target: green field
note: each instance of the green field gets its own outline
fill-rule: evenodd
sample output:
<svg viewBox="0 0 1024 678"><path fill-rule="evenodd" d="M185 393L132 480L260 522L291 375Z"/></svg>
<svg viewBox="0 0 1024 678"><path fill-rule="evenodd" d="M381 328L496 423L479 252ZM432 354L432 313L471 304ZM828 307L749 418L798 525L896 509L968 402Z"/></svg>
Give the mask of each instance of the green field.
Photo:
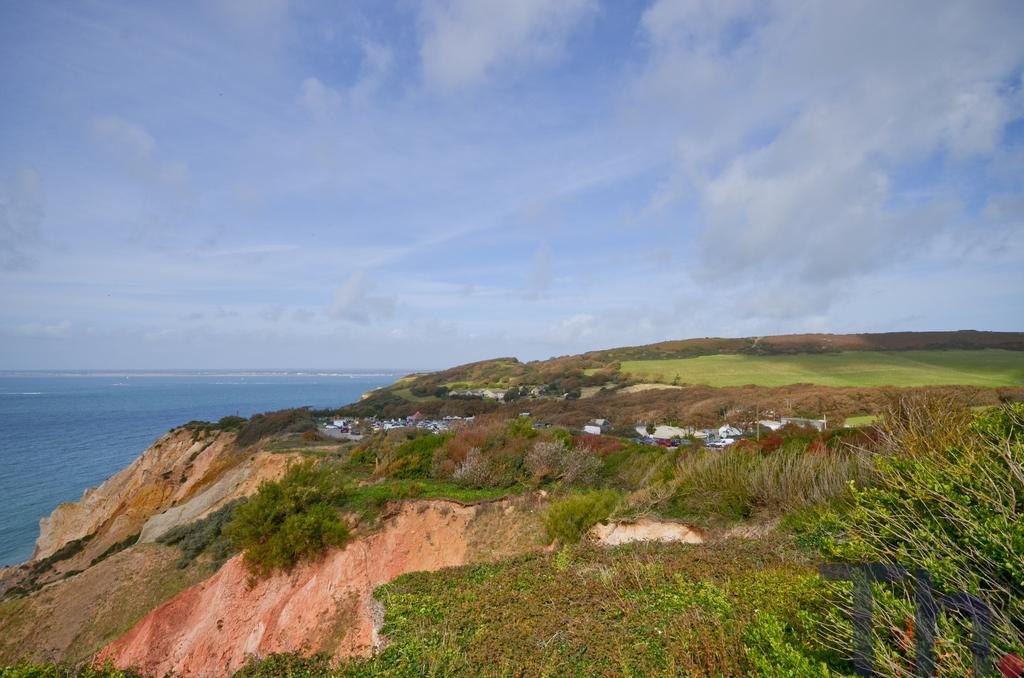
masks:
<svg viewBox="0 0 1024 678"><path fill-rule="evenodd" d="M621 364L621 372L648 381L685 384L703 384L718 387L750 385L773 386L806 383L837 387L964 385L992 387L1024 385L1024 352L989 349L972 351L956 350L938 351L862 352L760 356L727 354L681 359L626 361Z"/></svg>

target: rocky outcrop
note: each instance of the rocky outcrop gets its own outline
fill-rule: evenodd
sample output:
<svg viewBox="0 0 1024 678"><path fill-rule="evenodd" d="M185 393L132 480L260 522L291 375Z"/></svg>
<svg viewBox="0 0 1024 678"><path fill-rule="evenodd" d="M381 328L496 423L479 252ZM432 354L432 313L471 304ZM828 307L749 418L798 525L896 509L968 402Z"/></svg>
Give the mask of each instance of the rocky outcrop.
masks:
<svg viewBox="0 0 1024 678"><path fill-rule="evenodd" d="M292 456L262 452L248 457L237 466L226 471L221 477L187 501L150 517L142 528L139 539L139 543L149 543L155 541L166 532L175 527L193 522L233 500L254 494L264 480L274 480L283 476Z"/></svg>
<svg viewBox="0 0 1024 678"><path fill-rule="evenodd" d="M234 434L225 433L197 437L187 429L176 429L163 436L129 465L97 487L87 489L79 501L60 504L50 515L40 520L40 532L32 559L46 558L68 542L101 532L116 536L113 542L139 531L150 516L187 498L214 474L219 475L226 465L234 465L240 459L226 459L234 456Z"/></svg>
<svg viewBox="0 0 1024 678"><path fill-rule="evenodd" d="M119 667L135 667L149 675L213 676L228 675L242 665L248 656L282 652L325 652L336 658L368 654L383 641L378 635L381 615L372 595L375 588L408 571L427 571L510 555L540 546L539 512L534 498L521 498L488 504L467 506L442 500L405 503L379 530L332 551L323 558L256 581L241 556L235 557L209 579L185 591L154 610L97 656L97 662L110 661Z"/></svg>
<svg viewBox="0 0 1024 678"><path fill-rule="evenodd" d="M596 543L607 546L613 546L642 541L671 542L677 542L699 544L704 542L704 535L696 528L681 523L648 519L645 518L633 521L620 521L595 525L588 533L588 537Z"/></svg>
<svg viewBox="0 0 1024 678"><path fill-rule="evenodd" d="M74 557L54 565L54 575L87 568L92 560L114 544L140 533L142 542L153 541L170 528L193 521L237 498L252 494L263 480L279 478L284 473L292 456L237 449L234 433L222 432L205 433L179 428L164 435L128 466L97 487L86 490L79 501L60 504L48 517L42 518L33 560L46 558L74 540L88 538L87 544Z"/></svg>

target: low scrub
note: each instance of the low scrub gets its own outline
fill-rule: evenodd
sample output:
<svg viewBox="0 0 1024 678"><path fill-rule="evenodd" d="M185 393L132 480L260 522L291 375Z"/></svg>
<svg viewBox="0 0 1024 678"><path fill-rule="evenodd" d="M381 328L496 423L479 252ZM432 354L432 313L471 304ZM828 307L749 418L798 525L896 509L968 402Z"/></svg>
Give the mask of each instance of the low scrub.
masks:
<svg viewBox="0 0 1024 678"><path fill-rule="evenodd" d="M348 529L339 514L339 507L343 505L346 497L344 480L335 466L307 461L291 466L281 481L263 483L256 494L247 502L236 509L226 532L236 547L244 551L246 561L258 571L265 574L277 568L289 569L303 558L311 558L322 554L329 546L342 544L348 539Z"/></svg>
<svg viewBox="0 0 1024 678"><path fill-rule="evenodd" d="M405 575L375 592L386 609L383 630L390 643L372 658L355 659L333 666L321 656L304 660L292 654L255 660L241 673L248 678L295 676L449 676L508 675L539 676L830 676L848 669L836 655L815 650L806 643L813 630L806 625L804 612L816 608L821 583L812 569L783 544L734 542L698 547L682 545L630 545L615 549L567 548L556 554L536 554L502 562Z"/></svg>
<svg viewBox="0 0 1024 678"><path fill-rule="evenodd" d="M411 439L392 448L388 448L376 458L376 475L402 479L423 478L429 478L435 454L452 436L448 434L439 435L430 433L416 432Z"/></svg>
<svg viewBox="0 0 1024 678"><path fill-rule="evenodd" d="M135 533L113 544L98 556L92 559L90 563L90 567L95 565L113 555L134 545L138 540L140 533Z"/></svg>
<svg viewBox="0 0 1024 678"><path fill-rule="evenodd" d="M214 567L217 568L237 551L230 537L224 532L234 517L236 509L245 503L247 499L241 499L230 503L195 522L173 528L157 539L158 543L180 546L181 556L176 564L179 569L183 569L197 559L201 554L206 553L211 559Z"/></svg>
<svg viewBox="0 0 1024 678"><path fill-rule="evenodd" d="M0 678L144 678L141 674L129 669L119 669L108 666L98 668L88 665L77 665L69 663L52 663L34 664L27 662L21 662L7 667L0 667Z"/></svg>
<svg viewBox="0 0 1024 678"><path fill-rule="evenodd" d="M815 451L779 450L770 454L742 446L718 451L695 451L681 459L673 482L675 490L663 509L670 515L699 524L721 524L756 516L778 516L790 511L812 506L819 506L849 494L851 481L862 484L870 482L872 471L870 455L854 448L829 449L822 447Z"/></svg>
<svg viewBox="0 0 1024 678"><path fill-rule="evenodd" d="M849 508L825 512L803 526L801 538L819 547L833 561L897 563L912 571L919 567L930 573L938 592L966 591L984 600L991 608L994 624L995 659L1008 652L1024 657L1024 419L1024 404L1008 405L973 419L967 409L952 401L931 399L903 399L884 417L885 448L879 457L876 484L855 489ZM908 674L913 652L903 644L885 641L913 636L913 591L910 585L876 589L876 650L880 667L887 675ZM941 675L964 675L970 669L969 626L953 615L940 615L937 651ZM837 616L833 642L847 643L849 632L842 615ZM837 585L835 597L849 607L849 590Z"/></svg>
<svg viewBox="0 0 1024 678"><path fill-rule="evenodd" d="M291 433L300 433L316 430L316 425L310 410L306 408L295 408L254 415L238 428L237 443L240 447L251 446L261 440L275 435Z"/></svg>
<svg viewBox="0 0 1024 678"><path fill-rule="evenodd" d="M553 503L548 510L544 522L549 539L559 541L566 544L578 542L591 527L600 522L607 520L619 498L619 494L611 490L596 490L574 494Z"/></svg>

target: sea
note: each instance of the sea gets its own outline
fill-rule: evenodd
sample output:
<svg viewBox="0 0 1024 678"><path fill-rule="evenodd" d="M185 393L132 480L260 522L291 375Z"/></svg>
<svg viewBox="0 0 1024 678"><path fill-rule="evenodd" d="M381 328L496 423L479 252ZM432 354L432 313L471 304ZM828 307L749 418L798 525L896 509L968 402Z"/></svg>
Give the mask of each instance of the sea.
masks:
<svg viewBox="0 0 1024 678"><path fill-rule="evenodd" d="M244 416L291 407L308 406L315 408L335 407L358 400L364 392L389 384L412 370L305 370L301 371L108 372L0 373L0 566L20 563L30 558L38 532L39 519L49 514L59 503L78 500L86 488L94 487L126 466L162 434L191 420L215 421L226 415Z"/></svg>

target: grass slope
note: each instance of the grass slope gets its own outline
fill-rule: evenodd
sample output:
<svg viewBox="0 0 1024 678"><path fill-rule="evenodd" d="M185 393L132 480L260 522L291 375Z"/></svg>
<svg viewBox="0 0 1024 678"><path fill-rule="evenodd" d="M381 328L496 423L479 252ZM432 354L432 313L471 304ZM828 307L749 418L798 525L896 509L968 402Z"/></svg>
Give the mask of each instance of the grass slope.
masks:
<svg viewBox="0 0 1024 678"><path fill-rule="evenodd" d="M994 387L1024 385L1024 352L989 349L977 351L952 350L948 351L856 352L762 356L740 355L714 355L680 359L626 361L621 364L621 372L650 381L702 384L717 387L755 385L772 387L800 383L807 383L833 387L962 385Z"/></svg>
<svg viewBox="0 0 1024 678"><path fill-rule="evenodd" d="M355 660L332 669L328 661L279 655L251 662L236 678L275 678L279 676L652 676L710 675L835 676L825 665L846 668L838 658L806 646L801 639L813 637L804 619L820 603L819 582L811 565L783 545L734 541L702 547L683 545L632 545L610 550L587 548L563 550L555 554L537 554L489 565L478 565L405 575L376 592L386 609L384 631L391 643L370 660Z"/></svg>

